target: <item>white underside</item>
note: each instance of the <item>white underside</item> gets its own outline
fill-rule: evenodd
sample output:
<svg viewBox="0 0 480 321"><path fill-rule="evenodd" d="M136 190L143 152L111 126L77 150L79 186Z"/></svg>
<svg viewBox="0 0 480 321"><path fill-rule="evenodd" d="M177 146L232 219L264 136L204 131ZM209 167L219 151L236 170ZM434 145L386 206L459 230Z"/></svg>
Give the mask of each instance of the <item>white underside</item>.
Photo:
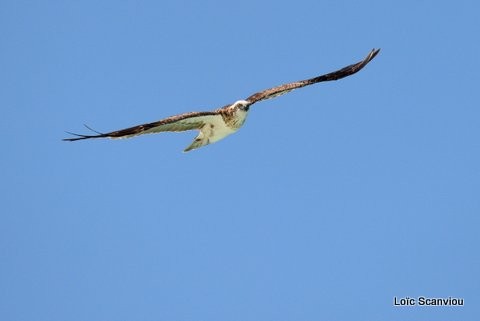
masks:
<svg viewBox="0 0 480 321"><path fill-rule="evenodd" d="M205 124L200 130L199 134L194 140L191 145L186 148L185 151L189 151L209 144L214 143L236 132L243 123L245 119L247 113L242 111L237 120L240 126L231 127L227 125L221 115L207 116L203 119Z"/></svg>
<svg viewBox="0 0 480 321"><path fill-rule="evenodd" d="M209 140L210 144L216 142L237 131L239 128L232 128L227 126L220 115L216 115L209 119L208 123L201 131ZM213 125L213 129L211 126L209 125Z"/></svg>

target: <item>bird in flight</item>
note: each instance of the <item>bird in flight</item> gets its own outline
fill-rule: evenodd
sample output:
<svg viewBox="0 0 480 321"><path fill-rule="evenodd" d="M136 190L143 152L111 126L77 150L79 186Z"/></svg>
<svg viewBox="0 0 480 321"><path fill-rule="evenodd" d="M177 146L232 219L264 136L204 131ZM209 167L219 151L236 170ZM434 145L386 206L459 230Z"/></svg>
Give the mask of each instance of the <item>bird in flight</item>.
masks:
<svg viewBox="0 0 480 321"><path fill-rule="evenodd" d="M309 79L294 82L281 85L258 92L250 96L244 100L239 100L233 103L212 111L196 112L189 112L173 116L154 122L139 125L119 130L106 133L98 132L85 125L89 129L96 133L92 135L85 135L66 132L76 137L65 138L64 141L73 141L98 138L110 138L114 139L127 138L145 134L164 132L180 132L190 130L197 130L200 132L193 141L184 151L187 152L218 141L231 134L235 133L244 123L250 107L254 104L260 101L273 98L284 94L296 89L321 82L337 80L351 75L357 72L367 65L378 53L381 49L373 49L362 61L352 64L333 72Z"/></svg>

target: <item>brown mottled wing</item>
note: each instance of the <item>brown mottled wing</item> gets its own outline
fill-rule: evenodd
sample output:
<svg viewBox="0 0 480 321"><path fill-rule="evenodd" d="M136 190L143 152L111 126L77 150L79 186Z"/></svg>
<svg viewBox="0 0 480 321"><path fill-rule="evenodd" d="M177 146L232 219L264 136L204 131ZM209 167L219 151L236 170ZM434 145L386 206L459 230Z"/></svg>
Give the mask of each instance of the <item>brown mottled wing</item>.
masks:
<svg viewBox="0 0 480 321"><path fill-rule="evenodd" d="M262 100L270 99L284 94L296 89L306 86L321 82L328 81L337 80L351 75L357 72L367 65L378 53L381 49L373 49L365 58L365 59L359 62L345 67L339 70L323 75L313 78L295 82L291 83L285 84L262 91L254 94L247 98L246 100L252 104Z"/></svg>
<svg viewBox="0 0 480 321"><path fill-rule="evenodd" d="M62 139L65 141L73 141L94 138L127 138L143 134L163 132L169 131L170 132L178 132L197 129L201 129L209 120L217 115L217 113L213 111L210 112L191 112L173 116L155 122L143 124L120 130L107 133L102 133L94 131L98 134L96 135L84 135L72 133L68 133L78 137ZM87 125L86 127L90 129Z"/></svg>

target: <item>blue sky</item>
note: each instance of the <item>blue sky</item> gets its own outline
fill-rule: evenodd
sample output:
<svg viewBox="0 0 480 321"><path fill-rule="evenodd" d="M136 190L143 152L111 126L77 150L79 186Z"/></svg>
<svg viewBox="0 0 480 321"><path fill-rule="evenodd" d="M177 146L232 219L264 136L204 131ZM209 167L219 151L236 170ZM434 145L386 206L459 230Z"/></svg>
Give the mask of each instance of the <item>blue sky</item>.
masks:
<svg viewBox="0 0 480 321"><path fill-rule="evenodd" d="M202 1L0 1L0 126L2 133L0 243L0 320L221 320L473 320L479 316L480 135L478 5L475 1L441 2L435 1ZM65 131L84 132L83 123L101 131L110 131L188 111L215 109L269 87L329 72L362 59L374 47L383 50L362 72L337 82L319 84L253 106L243 129L222 141L189 153L181 153L196 133L169 133L119 141L103 140L64 143ZM455 297L465 299L464 307L393 307L393 297Z"/></svg>

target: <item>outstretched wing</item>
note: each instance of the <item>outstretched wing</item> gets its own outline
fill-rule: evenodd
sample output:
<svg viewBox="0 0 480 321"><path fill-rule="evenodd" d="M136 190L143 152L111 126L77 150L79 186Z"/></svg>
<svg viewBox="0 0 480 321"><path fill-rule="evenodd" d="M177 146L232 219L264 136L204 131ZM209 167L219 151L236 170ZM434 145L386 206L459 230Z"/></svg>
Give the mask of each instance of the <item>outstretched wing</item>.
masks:
<svg viewBox="0 0 480 321"><path fill-rule="evenodd" d="M313 78L295 82L281 85L256 93L252 95L246 99L251 105L259 101L274 98L299 88L321 82L328 81L337 80L351 75L357 72L367 65L378 53L381 49L373 49L363 60L359 62L345 67L339 70L323 75Z"/></svg>
<svg viewBox="0 0 480 321"><path fill-rule="evenodd" d="M218 116L216 112L213 111L209 112L191 112L173 116L155 122L143 124L120 130L107 133L102 133L94 131L98 135L85 135L72 133L68 133L77 137L66 138L62 140L66 141L75 141L84 139L99 138L128 138L139 135L152 133L167 132L165 131L174 132L178 132L197 129L200 130L203 126L211 121ZM90 129L87 125L86 127Z"/></svg>

